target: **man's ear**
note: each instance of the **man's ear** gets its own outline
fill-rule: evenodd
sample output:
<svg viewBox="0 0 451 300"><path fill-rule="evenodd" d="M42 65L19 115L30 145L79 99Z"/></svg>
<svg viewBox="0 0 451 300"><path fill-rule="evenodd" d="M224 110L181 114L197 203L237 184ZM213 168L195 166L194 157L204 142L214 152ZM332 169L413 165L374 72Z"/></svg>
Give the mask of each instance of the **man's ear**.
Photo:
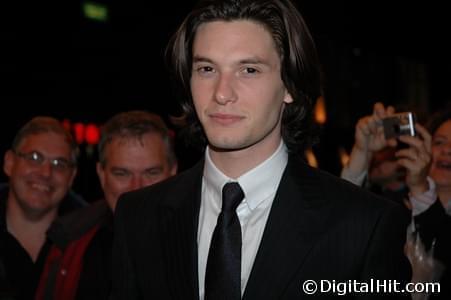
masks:
<svg viewBox="0 0 451 300"><path fill-rule="evenodd" d="M96 165L96 171L102 188L103 190L105 179L105 171L103 167L100 162L97 162Z"/></svg>
<svg viewBox="0 0 451 300"><path fill-rule="evenodd" d="M71 187L78 171L78 168L76 167L74 167L72 171L71 177L70 180L70 185Z"/></svg>
<svg viewBox="0 0 451 300"><path fill-rule="evenodd" d="M176 175L178 167L178 164L176 163L175 162L171 168L170 172L171 176L172 176Z"/></svg>
<svg viewBox="0 0 451 300"><path fill-rule="evenodd" d="M15 158L13 153L12 150L9 150L5 152L4 156L4 160L3 169L5 174L9 177L11 176L11 174L14 163Z"/></svg>

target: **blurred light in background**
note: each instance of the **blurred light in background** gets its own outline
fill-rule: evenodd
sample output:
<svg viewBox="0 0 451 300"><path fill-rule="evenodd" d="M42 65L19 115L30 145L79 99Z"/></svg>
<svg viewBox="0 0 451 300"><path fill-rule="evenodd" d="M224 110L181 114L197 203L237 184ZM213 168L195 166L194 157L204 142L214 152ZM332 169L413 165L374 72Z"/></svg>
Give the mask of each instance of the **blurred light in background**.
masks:
<svg viewBox="0 0 451 300"><path fill-rule="evenodd" d="M73 125L69 119L64 119L62 123L65 129L69 131L73 135L75 140L78 145L84 144L85 143L89 145L98 145L100 138L100 130L99 126L93 123L86 124L79 122L73 123Z"/></svg>
<svg viewBox="0 0 451 300"><path fill-rule="evenodd" d="M318 162L316 157L314 153L311 148L309 148L305 150L305 156L309 165L316 168L318 167Z"/></svg>
<svg viewBox="0 0 451 300"><path fill-rule="evenodd" d="M342 167L346 166L349 161L350 158L348 153L347 152L344 147L339 147L338 150L338 152L341 164Z"/></svg>
<svg viewBox="0 0 451 300"><path fill-rule="evenodd" d="M87 144L92 145L97 145L99 141L100 137L100 131L98 126L94 124L91 123L91 124L86 125L85 130L85 140Z"/></svg>
<svg viewBox="0 0 451 300"><path fill-rule="evenodd" d="M325 100L323 96L319 96L317 100L314 109L314 114L316 123L321 124L319 125L324 125L326 122L327 117Z"/></svg>
<svg viewBox="0 0 451 300"><path fill-rule="evenodd" d="M82 7L83 9L83 13L85 17L91 20L102 22L107 22L108 20L108 9L105 5L94 2L84 2Z"/></svg>

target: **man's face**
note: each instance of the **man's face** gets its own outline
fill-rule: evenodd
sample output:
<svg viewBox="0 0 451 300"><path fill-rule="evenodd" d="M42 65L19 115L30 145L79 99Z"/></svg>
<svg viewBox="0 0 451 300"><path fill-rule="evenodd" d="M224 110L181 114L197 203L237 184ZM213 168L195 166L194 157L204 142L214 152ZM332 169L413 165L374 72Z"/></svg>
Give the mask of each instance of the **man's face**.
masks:
<svg viewBox="0 0 451 300"><path fill-rule="evenodd" d="M434 180L438 187L451 189L451 120L448 120L439 127L436 131L433 137L432 144L432 162L429 176Z"/></svg>
<svg viewBox="0 0 451 300"><path fill-rule="evenodd" d="M251 21L235 21L229 22L216 21L202 24L198 29L193 44L193 61L191 83L192 96L197 114L207 136L210 145L214 150L225 151L246 149L251 147L257 150L256 154L265 152L270 148L277 147L281 140L280 122L284 104L292 102L292 98L288 93L281 79L281 65L280 58L271 35L263 26Z"/></svg>
<svg viewBox="0 0 451 300"><path fill-rule="evenodd" d="M11 149L5 154L4 169L10 180L10 201L15 201L18 207L28 216L41 216L57 208L71 186L76 173L76 168L71 165L67 167L63 165L56 166L52 165L51 161L56 159L60 161L72 162L71 148L63 135L51 132L45 133L34 134L26 136L14 153Z"/></svg>
<svg viewBox="0 0 451 300"><path fill-rule="evenodd" d="M125 192L137 189L154 184L176 174L176 165L170 166L168 162L165 145L160 135L153 133L147 133L140 139L115 137L110 143L105 146L105 165L97 164L97 171L106 200L111 209L114 211L118 198Z"/></svg>

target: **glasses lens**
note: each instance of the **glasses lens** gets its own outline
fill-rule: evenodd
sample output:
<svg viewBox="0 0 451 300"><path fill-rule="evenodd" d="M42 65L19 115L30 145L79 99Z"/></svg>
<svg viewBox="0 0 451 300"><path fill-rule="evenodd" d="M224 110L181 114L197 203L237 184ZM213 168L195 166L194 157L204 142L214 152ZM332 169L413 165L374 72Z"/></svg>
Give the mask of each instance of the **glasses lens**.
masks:
<svg viewBox="0 0 451 300"><path fill-rule="evenodd" d="M43 163L45 159L43 155L40 153L36 151L33 151L33 152L26 154L23 155L25 159L26 159L34 163L41 164Z"/></svg>
<svg viewBox="0 0 451 300"><path fill-rule="evenodd" d="M71 167L71 163L68 160L61 158L57 159L52 159L51 162L52 166L56 168L57 169L62 170L66 170L70 168Z"/></svg>
<svg viewBox="0 0 451 300"><path fill-rule="evenodd" d="M18 151L14 151L18 156L23 158L31 163L35 164L36 165L42 165L47 158L44 155L37 151L33 151L28 153L23 153ZM61 170L59 171L64 171L70 169L73 165L70 161L64 158L57 158L55 159L49 159L50 163L54 169Z"/></svg>

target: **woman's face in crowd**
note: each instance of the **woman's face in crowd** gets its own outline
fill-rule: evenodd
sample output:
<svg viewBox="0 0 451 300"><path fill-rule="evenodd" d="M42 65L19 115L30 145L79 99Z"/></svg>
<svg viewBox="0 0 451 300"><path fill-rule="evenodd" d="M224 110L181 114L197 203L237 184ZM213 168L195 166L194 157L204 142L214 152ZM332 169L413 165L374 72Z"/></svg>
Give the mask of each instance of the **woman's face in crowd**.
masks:
<svg viewBox="0 0 451 300"><path fill-rule="evenodd" d="M432 163L430 171L430 175L437 185L437 188L451 188L451 120L447 120L437 129L433 135L432 144Z"/></svg>

